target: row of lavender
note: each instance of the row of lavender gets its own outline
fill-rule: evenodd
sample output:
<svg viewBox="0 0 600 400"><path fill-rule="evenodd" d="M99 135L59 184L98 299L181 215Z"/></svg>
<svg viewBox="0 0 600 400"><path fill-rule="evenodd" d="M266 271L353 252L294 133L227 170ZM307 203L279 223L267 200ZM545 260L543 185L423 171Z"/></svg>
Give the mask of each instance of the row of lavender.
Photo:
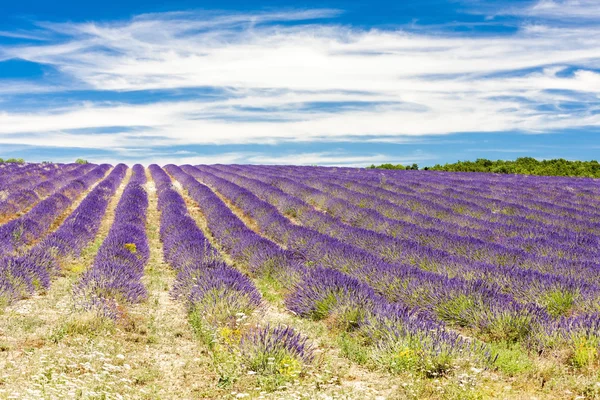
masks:
<svg viewBox="0 0 600 400"><path fill-rule="evenodd" d="M70 257L75 258L79 257L81 250L95 238L100 226L101 221L107 209L109 202L126 173L127 167L123 164L119 164L111 171L109 175L88 194L77 207L63 222L58 228L29 250L24 255L18 256L5 257L0 266L0 297L5 301L9 302L32 294L35 290L40 288L47 289L50 285L52 277L59 272L62 261Z"/></svg>
<svg viewBox="0 0 600 400"><path fill-rule="evenodd" d="M43 198L53 193L71 179L76 178L93 169L93 166L89 164L85 165L73 164L60 168L55 168L36 174L32 174L12 182L5 198L0 203L0 221L5 220L13 216L38 202Z"/></svg>
<svg viewBox="0 0 600 400"><path fill-rule="evenodd" d="M160 233L165 260L178 271L173 291L174 297L185 300L194 326L205 339L215 358L216 365L225 357L231 358L234 365L240 364L248 370L260 373L278 373L282 367L288 368L292 359L301 364L310 362L313 356L312 349L306 338L290 327L284 326L255 325L247 326L247 318L262 305L261 295L248 277L226 263L219 252L204 235L194 219L190 216L184 199L173 186L170 177L157 164L149 167L158 191L158 208L161 214ZM249 233L243 223L235 218L229 209L217 199L208 198L212 193L175 166L170 166L166 169L183 184L205 214L211 230L232 253L236 259L249 260L253 252L260 248L266 252L262 261L267 263L267 254L280 260L285 259L286 254L267 241ZM224 339L225 347L220 344Z"/></svg>
<svg viewBox="0 0 600 400"><path fill-rule="evenodd" d="M516 340L535 345L550 346L560 343L573 344L578 337L598 336L598 317L594 314L598 296L597 287L581 281L573 281L557 275L528 275L529 270L513 268L502 270L490 265L477 265L466 258L454 259L454 278L448 278L448 271L433 272L401 263L389 263L376 253L382 249L378 242L393 239L344 224L321 213L310 212L305 203L263 182L213 168L184 166L184 170L215 189L257 222L262 233L291 250L299 253L309 261L345 272L366 283L378 293L394 303L401 303L415 310L424 311L431 316L462 327L467 327L483 340ZM487 271L486 275L463 278L464 271L457 268L465 268L477 271ZM322 224L324 233L296 225L299 222L317 228ZM408 246L404 247L394 244L397 251L411 251ZM307 213L310 217L299 217L298 212ZM448 266L452 265L453 259L449 257ZM446 255L434 254L434 259ZM466 267L461 266L462 261L468 263Z"/></svg>
<svg viewBox="0 0 600 400"><path fill-rule="evenodd" d="M461 228L429 216L417 215L409 210L403 210L387 200L375 198L372 194L378 192L376 187L368 187L369 194L354 192L338 185L330 184L321 179L315 184L308 187L305 183L310 180L310 175L300 183L297 179L285 178L285 172L276 175L259 173L252 176L281 189L321 208L350 224L391 236L405 239L415 242L422 250L433 249L441 250L499 266L517 266L522 268L583 279L595 284L598 283L597 247L590 244L597 240L593 235L579 233L570 244L565 237L555 238L555 230L546 229L547 237L529 240L516 237L510 240L514 242L520 241L523 248L517 248L486 241L491 237L506 237L505 233L501 234L488 231L471 232L472 236L464 236L455 233ZM314 189L318 187L336 186L338 188L324 192ZM555 243L551 246L563 257L547 253L550 243ZM423 218L429 219L432 228L424 227ZM401 218L413 220L408 222ZM388 196L393 200L394 196Z"/></svg>
<svg viewBox="0 0 600 400"><path fill-rule="evenodd" d="M5 224L0 226L0 257L15 255L34 242L39 240L47 234L49 228L60 215L67 210L76 199L86 190L105 175L107 171L111 166L106 164L95 167L90 171L81 176L68 178L58 190L50 196L40 202L25 214Z"/></svg>
<svg viewBox="0 0 600 400"><path fill-rule="evenodd" d="M0 193L10 192L12 184L16 182L18 183L30 177L36 177L42 175L42 176L47 172L64 166L60 164L30 164L26 165L10 164L0 164Z"/></svg>
<svg viewBox="0 0 600 400"><path fill-rule="evenodd" d="M302 183L325 191L336 196L342 196L355 204L368 209L372 209L392 218L414 223L418 226L437 229L440 236L449 231L466 237L480 238L520 250L547 252L565 259L571 258L585 260L597 255L598 237L590 232L582 232L578 223L570 224L567 229L532 219L535 210L525 210L525 215L519 216L507 215L497 210L502 210L507 198L500 204L493 204L486 208L473 203L476 195L469 194L469 200L455 198L445 190L432 193L416 192L406 183L390 177L383 183L379 180L364 178L357 172L354 177L341 178L331 173L327 174L319 170L309 171L304 172ZM291 177L297 177L299 171L292 168L263 168L262 172ZM461 214L461 210L465 212L469 210L478 217ZM457 190L455 185L452 190Z"/></svg>
<svg viewBox="0 0 600 400"><path fill-rule="evenodd" d="M326 176L332 179L342 179L379 186L387 186L394 187L406 194L418 194L431 195L434 201L442 200L446 197L452 198L464 193L468 196L467 200L474 198L501 199L502 203L515 205L515 201L525 201L526 208L520 209L528 215L532 212L531 205L549 210L554 214L561 209L565 210L565 205L570 203L568 199L582 199L583 190L576 191L573 187L566 185L570 190L546 183L549 188L540 186L535 178L530 178L529 187L505 185L496 185L493 180L488 181L482 176L476 185L471 179L466 183L456 180L452 174L443 175L427 173L427 179L417 179L414 174L387 174L383 172L372 173L359 170L347 171L343 170L317 169L308 168L304 171L309 176ZM546 201L545 197L549 191L560 193L555 203ZM581 210L581 201L577 209L571 210L574 217L581 219L580 210L584 214L590 210ZM283 170L294 172L295 167L265 168L263 170L279 171ZM497 218L507 218L502 213L498 213ZM440 191L444 191L445 195L440 199ZM537 201L531 200L537 193ZM554 192L554 196L547 195L551 198L558 196ZM531 193L530 191L531 187L535 188ZM420 200L428 200L424 198Z"/></svg>
<svg viewBox="0 0 600 400"><path fill-rule="evenodd" d="M598 311L596 299L599 292L596 283L597 276L594 269L586 270L576 266L571 266L570 277L565 277L567 270L566 262L556 262L553 273L548 273L548 265L552 265L552 258L527 256L530 265L524 266L525 257L514 252L504 251L503 255L519 261L508 265L487 263L463 253L451 253L409 238L395 237L387 234L386 228L393 227L396 222L373 211L367 212L343 199L337 198L288 178L246 172L245 174L229 174L225 176L248 188L260 190L259 197L278 205L278 210L284 213L293 209L295 217L305 225L321 232L329 234L382 258L389 262L401 262L450 276L458 275L471 279L480 279L498 285L505 292L514 296L524 302L531 302L549 309L550 314L557 315L567 314L579 311L590 312ZM573 299L569 304L560 303L560 307L547 295L555 291ZM461 247L478 247L481 242L465 241L460 235ZM304 198L311 204L315 204L327 211L329 216L316 211L310 205L299 200ZM251 176L257 179L244 179L244 176ZM453 243L449 242L445 249L451 248ZM290 197L294 194L300 198Z"/></svg>
<svg viewBox="0 0 600 400"><path fill-rule="evenodd" d="M599 295L600 290L595 205L600 199L598 187L576 187L583 195L564 196L566 200L555 208L526 188L522 200L502 201L501 194L521 193L494 176L490 185L472 178L450 178L451 184L444 183L439 174L407 176L368 172L289 167L216 166L166 166L166 171L181 184L199 208L219 249L214 247L188 213L186 203L164 170L154 164L149 169L157 186L165 260L179 272L173 294L187 302L190 312L211 326L236 325L236 314L248 315L261 306L261 297L250 279L224 261L219 252L225 252L251 276L274 281L285 291L286 306L298 315L314 319L329 318L339 328L390 355L407 348L428 364L425 372L443 368L448 359L486 354L480 341L518 341L539 348L565 345L600 343ZM120 164L81 203L56 231L49 234L50 227L84 191L106 174L109 166L69 166L20 168L21 178L4 182L20 182L6 198L37 191L32 210L0 227L2 259L0 263L0 298L9 301L32 293L37 287L48 287L52 275L65 257L76 256L96 235L109 202L128 169ZM141 279L150 254L146 232L147 195L145 170L137 164L115 211L115 220L92 265L74 289L86 308L96 308L114 318L122 311L121 304L143 301L147 295ZM273 334L289 338L289 351L307 362L311 351L299 351L307 343L291 330L265 328L244 334L246 352L254 351L257 342L272 343ZM465 339L444 325L464 329L477 339ZM578 197L584 197L593 207L580 215L583 204ZM219 196L248 219L244 223ZM498 208L515 210L513 215L492 212ZM555 223L547 218L554 211L562 219ZM473 194L478 184L486 188L481 195Z"/></svg>
<svg viewBox="0 0 600 400"><path fill-rule="evenodd" d="M562 234L566 240L582 239L577 233L597 233L598 224L597 199L588 198L582 208L581 204L576 208L568 207L570 198L581 198L582 190L577 192L571 187L566 191L555 184L546 183L550 190L561 195L552 202L545 201L549 189L537 183L537 179L531 178L529 186L534 188L534 192L524 196L529 191L522 186L512 187L504 185L492 190L492 194L482 195L489 186L485 179L481 179L476 186L467 186L463 188L459 183L445 182L442 176L433 175L422 182L416 181L414 176L399 177L384 175L385 183L381 183L381 177L356 174L347 178L343 181L350 184L354 182L368 185L361 187L372 190L372 186L384 186L401 197L405 195L412 196L412 201L425 203L430 202L434 205L444 205L452 211L453 216L458 222L465 221L483 224L482 227L502 227L498 222L503 222L509 236L548 237L548 227L552 227L554 238ZM464 218L463 213L477 216L474 220ZM588 186L594 188L593 180Z"/></svg>
<svg viewBox="0 0 600 400"><path fill-rule="evenodd" d="M190 310L198 310L207 318L215 318L211 323L222 323L237 313L251 314L261 303L261 296L247 277L225 263L189 214L183 198L172 186L170 177L158 166L152 165L150 169L158 190L158 208L161 213L160 235L162 240L165 261L174 268L178 273L174 289L174 296L185 299ZM223 310L210 309L222 303ZM220 312L227 312L221 316Z"/></svg>
<svg viewBox="0 0 600 400"><path fill-rule="evenodd" d="M148 203L148 195L144 186L147 181L143 165L135 164L132 169L132 175L123 192L114 213L114 220L107 235L99 249L92 265L87 269L74 289L75 297L79 302L78 306L84 309L97 311L107 316L115 318L123 311L123 305L140 302L147 297L147 292L142 282L145 266L149 258L150 252L146 231L146 222Z"/></svg>
<svg viewBox="0 0 600 400"><path fill-rule="evenodd" d="M344 252L350 250L336 241L307 229L293 226L275 212L268 213L264 204L249 192L213 177L210 184L227 197L238 200L243 197L246 206L244 210L252 210L265 217L265 225L270 225L276 232L273 236L285 237L294 234L298 236L296 244L305 241L335 249L322 257L317 250L312 252L305 247L291 246L286 250L249 229L215 194L211 189L195 180L192 176L178 167L169 164L167 171L182 184L201 209L211 233L221 245L223 249L242 265L249 265L251 274L274 279L283 287L291 288L286 295L286 306L292 311L304 317L318 320L327 318L334 319L338 329L357 332L367 342L388 354L394 354L398 348L408 349L411 354L418 354L420 366L427 373L448 367L449 361L461 357L487 358L485 349L476 341L463 340L457 333L452 333L416 308L407 307L375 293L373 289L357 278L357 270L345 271L333 260L336 256L343 257ZM182 168L193 174L198 171L187 167ZM264 226L261 219L258 226Z"/></svg>

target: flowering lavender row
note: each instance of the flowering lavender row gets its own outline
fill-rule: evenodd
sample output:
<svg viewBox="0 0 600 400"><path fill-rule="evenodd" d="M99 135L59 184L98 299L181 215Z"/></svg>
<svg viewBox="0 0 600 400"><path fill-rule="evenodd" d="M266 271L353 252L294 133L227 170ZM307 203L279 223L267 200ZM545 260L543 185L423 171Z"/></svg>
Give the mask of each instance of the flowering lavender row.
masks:
<svg viewBox="0 0 600 400"><path fill-rule="evenodd" d="M598 229L599 224L561 216L555 205L551 213L541 211L531 208L527 205L513 203L521 194L522 190L502 190L499 194L503 197L500 202L479 196L479 187L488 185L486 181L482 181L478 187L474 187L468 192L458 195L460 186L447 186L443 178L434 178L425 180L426 184L421 184L419 190L415 190L406 179L401 179L397 176L386 174L384 184L381 183L381 177L372 177L369 183L371 185L383 185L393 193L402 194L397 200L409 201L414 206L430 203L450 207L453 212L449 216L460 217L460 213L467 213L485 222L501 222L513 226L513 229L524 228L531 231L539 228L543 230L549 225L567 234L572 230L572 222L579 229L586 228L591 232ZM442 182L443 193L431 188L438 182ZM530 184L535 186L533 179ZM470 220L471 224L478 221ZM367 181L365 178L360 181ZM412 193L408 193L409 189Z"/></svg>
<svg viewBox="0 0 600 400"><path fill-rule="evenodd" d="M305 363L311 363L314 357L312 346L308 342L307 338L296 332L291 327L279 326L272 328L268 325L264 327L258 327L253 329L241 338L240 346L242 357L249 363L248 368L252 371L264 372L273 369L281 368L283 365L290 364L290 357L300 360ZM272 371L276 373L279 371Z"/></svg>
<svg viewBox="0 0 600 400"><path fill-rule="evenodd" d="M449 175L434 175L427 182L427 187L444 188L456 188L459 193L469 191L478 196L483 196L491 199L517 201L528 201L524 204L531 209L531 206L553 212L560 210L575 217L581 217L580 212L598 215L597 211L590 210L588 206L590 202L598 204L600 189L597 180L587 179L551 177L531 177L519 175L496 178L484 175L472 174L471 179L460 179L461 174ZM403 179L404 182L410 183L412 179ZM592 197L595 192L597 197Z"/></svg>
<svg viewBox="0 0 600 400"><path fill-rule="evenodd" d="M23 166L16 164L0 164L0 192L10 191L11 187L14 183L18 184L29 177L35 177L41 175L43 176L45 173L54 169L63 167L62 165L52 164L48 165L38 164L31 164Z"/></svg>
<svg viewBox="0 0 600 400"><path fill-rule="evenodd" d="M136 164L132 169L132 175L126 186L115 210L114 221L107 236L100 247L92 265L84 274L74 291L83 301L83 307L96 309L110 316L116 317L119 304L140 302L146 298L147 292L141 280L150 252L146 232L146 216L148 205L148 196L144 186L146 182L146 176L143 166Z"/></svg>
<svg viewBox="0 0 600 400"><path fill-rule="evenodd" d="M368 186L359 192L351 191L344 186L357 184L353 182L346 182L343 186L331 183L321 177L317 179L305 174L302 183L309 184L311 188L319 188L338 198L342 198L361 208L362 215L369 210L374 210L389 218L402 220L402 224L398 222L379 226L389 234L420 240L423 244L449 250L448 245L453 246L455 254L462 254L471 250L469 257L480 257L487 253L489 262L501 265L511 262L534 268L539 267L546 271L549 265L563 264L565 260L587 262L597 257L597 248L591 244L589 235L585 238L579 233L570 243L564 235L557 236L556 232L541 231L542 237L527 239L527 231L518 236L507 226L494 226L489 229L480 229L464 228L457 224L444 221L434 217L429 217L414 212L408 208L400 207L390 202L394 200L394 195L389 193L388 198L380 199L373 195L386 190ZM430 213L437 215L441 212L458 215L450 209L437 208ZM587 243L591 246L573 246L577 243ZM576 263L574 269L582 269ZM489 242L489 240L495 241L498 245ZM281 177L280 173L273 177ZM464 234L468 238L461 238ZM362 219L357 216L355 220ZM462 220L473 219L469 217ZM544 259L539 259L538 254Z"/></svg>
<svg viewBox="0 0 600 400"><path fill-rule="evenodd" d="M472 344L460 338L458 334L449 332L440 324L402 306L391 304L373 291L370 287L356 279L334 269L313 266L309 267L300 265L298 256L291 252L282 250L272 242L264 239L245 226L211 190L198 182L178 167L170 165L165 168L179 181L201 208L211 232L234 258L251 265L253 271L263 273L267 272L292 289L286 299L286 306L295 313L308 318L319 319L335 316L342 328L348 330L358 329L370 336L373 343L403 345L418 343L424 358L429 359L442 349L452 354L468 355ZM261 341L271 342L273 338L266 337L266 331L259 331ZM310 259L304 259L304 263L312 263ZM277 328L271 335L277 336ZM242 350L246 346L242 340Z"/></svg>
<svg viewBox="0 0 600 400"><path fill-rule="evenodd" d="M20 217L0 226L0 256L12 255L20 251L29 244L44 237L52 224L73 202L77 198L87 189L103 177L111 166L107 164L104 164L96 167L84 175L71 181L62 187L55 193L39 203L28 212Z"/></svg>
<svg viewBox="0 0 600 400"><path fill-rule="evenodd" d="M237 313L249 314L261 304L261 296L250 280L237 270L226 264L204 235L193 219L189 216L184 199L173 187L169 177L158 165L151 165L149 169L157 187L158 199L158 207L161 214L160 234L163 245L165 261L174 267L178 272L173 292L176 297L185 299L190 312L198 312L212 325L222 323L234 318Z"/></svg>
<svg viewBox="0 0 600 400"><path fill-rule="evenodd" d="M16 173L12 175L5 176L3 180L0 183L0 190L2 190L6 197L20 190L29 189L44 181L53 177L62 172L66 172L74 169L81 165L75 164L60 165L49 164L21 173Z"/></svg>
<svg viewBox="0 0 600 400"><path fill-rule="evenodd" d="M293 224L278 212L276 208L258 198L249 191L215 175L190 166L184 166L183 169L203 181L209 184L249 215L253 217L266 235L290 249L298 252L308 260L336 270L344 272L374 288L376 292L393 302L401 302L412 308L420 309L436 318L455 324L480 330L483 336L496 329L501 320L513 318L519 326L509 333L504 331L503 335L524 337L536 324L548 320L549 316L539 307L521 305L508 295L500 293L499 289L479 280L467 281L457 277L452 278L406 265L387 263L380 258L365 251L313 230Z"/></svg>
<svg viewBox="0 0 600 400"><path fill-rule="evenodd" d="M479 206L471 201L478 191L472 191L468 193L469 199L456 200L452 193L456 188L447 188L442 192L429 195L419 193L413 186L408 184L405 178L400 182L389 183L393 180L386 175L375 177L368 187L362 182L367 180L356 177L361 174L356 174L355 178L348 179L344 185L352 185L352 189L357 190L363 193L371 194L381 189L376 186L383 186L389 190L403 190L396 193L387 191L388 196L386 199L392 202L404 201L409 190L413 191L410 205L418 207L420 203L432 202L447 208L439 218L445 218L449 216L458 222L463 221L473 226L478 223L477 219L470 219L462 218L462 214L470 215L480 219L486 225L478 225L487 228L493 228L499 233L491 238L506 239L514 244L522 243L526 250L528 246L543 247L545 243L535 243L541 240L549 240L548 233L559 242L576 246L582 237L582 233L563 227L551 226L538 220L532 211L527 217L509 215L505 213L515 213L511 207L503 207L502 201L490 209ZM535 238L535 242L527 242L522 239ZM427 178L425 182L433 181L435 178ZM486 182L482 181L480 186L485 188ZM587 235L584 240L594 239ZM499 226L497 221L505 221ZM452 179L451 175L447 177L448 181ZM501 192L503 196L508 196L505 192ZM339 174L334 174L337 181ZM402 184L402 189L398 188L401 182ZM573 227L578 230L576 223Z"/></svg>
<svg viewBox="0 0 600 400"><path fill-rule="evenodd" d="M589 211L594 209L590 208L584 211L546 202L544 208L540 207L540 202L532 201L532 199L521 199L523 190L504 190L498 194L501 198L490 198L482 196L472 190L468 192L462 192L460 187L444 188L445 197L449 197L457 204L461 204L466 212L477 213L484 217L510 221L515 224L526 226L531 225L532 220L537 221L539 226L554 226L564 231L572 230L575 225L577 229L598 234L600 225L597 214ZM440 198L439 191L429 191L419 193L419 197L439 202ZM529 219L529 224L522 219ZM536 186L532 179L531 185ZM491 214L494 210L497 214Z"/></svg>
<svg viewBox="0 0 600 400"><path fill-rule="evenodd" d="M184 199L174 190L167 174L157 166L150 166L153 177L159 189L159 208L161 212L161 232L166 258L172 258L171 264L178 267L179 272L174 294L187 299L189 310L204 326L208 323L208 328L213 329L224 323L235 329L241 328L236 317L249 314L262 303L261 296L248 278L235 269L230 267L221 260L217 251L213 248L188 214ZM206 218L209 229L225 248L232 250L236 260L250 260L252 253L263 253L260 261L255 258L255 273L260 268L264 274L266 261L272 268L281 267L285 272L285 253L274 244L261 238L246 228L212 192L175 166L167 166L168 171L180 181L200 207ZM279 373L278 369L294 360L301 363L311 363L313 350L306 338L290 327L280 326L272 328L268 325L264 327L255 327L240 335L239 353L247 368L256 373ZM227 338L229 348L231 348L231 338ZM272 264L282 260L281 264ZM217 348L213 351L223 351Z"/></svg>
<svg viewBox="0 0 600 400"><path fill-rule="evenodd" d="M481 279L493 284L503 292L511 295L523 303L533 303L548 308L551 314L558 315L580 311L595 311L596 304L595 299L600 292L598 288L581 281L565 278L559 275L544 274L516 267L500 268L471 260L465 257L452 256L442 251L425 248L412 241L395 238L347 225L328 215L315 211L307 204L297 199L291 198L282 191L255 180L245 179L238 175L221 175L239 184L253 192L263 199L277 205L280 212L285 212L293 209L294 218L306 226L362 249L389 262L409 264L448 275L471 279ZM569 307L558 309L553 302L549 302L547 294L555 292L572 297ZM355 215L360 219L360 210L348 204L338 207L350 216ZM289 200L295 200L295 204L291 205Z"/></svg>
<svg viewBox="0 0 600 400"><path fill-rule="evenodd" d="M58 229L49 235L41 242L35 246L23 256L7 257L0 262L0 298L9 301L31 294L38 287L49 288L52 274L59 270L61 260L68 256L78 257L82 249L93 240L97 233L111 197L115 194L117 188L120 184L127 170L127 166L119 163L100 184L95 187L61 225Z"/></svg>
<svg viewBox="0 0 600 400"><path fill-rule="evenodd" d="M4 218L15 214L31 206L58 189L71 180L77 178L90 171L94 166L90 164L82 165L76 164L72 166L68 166L63 169L54 169L45 176L38 179L31 179L31 177L23 178L23 182L19 187L14 187L18 182L14 183L10 194L4 200L0 202L0 218ZM41 178L46 178L43 182Z"/></svg>
<svg viewBox="0 0 600 400"><path fill-rule="evenodd" d="M381 237L371 234L361 241L362 232L358 231L358 236L351 233L345 235L351 239L362 243L357 245L379 251L379 255L390 261L403 261L429 269L448 263L453 269L457 265L461 267L461 274L475 272L475 276L485 279L502 279L506 276L513 276L517 283L522 281L526 275L535 280L540 280L540 276L546 276L542 281L547 281L549 277L538 273L521 271L530 269L548 274L567 276L572 280L581 280L600 285L597 265L592 262L574 262L550 256L540 256L532 252L507 248L476 238L467 238L436 228L423 228L416 224L402 223L367 209L357 206L366 195L353 196L347 192L343 199L302 184L297 181L279 176L262 174L254 172L250 176L275 186L289 194L297 196L323 209L333 216L351 225L388 235ZM296 211L305 223L342 235L340 231L348 232L348 228L333 230L331 226L339 226L336 221L312 210L304 204L302 213ZM499 275L495 269L481 263L499 266L506 274ZM571 282L568 286L579 292L584 292L576 282ZM249 166L235 171L248 174ZM271 190L271 197L278 194L277 191ZM218 168L226 172L231 168ZM452 254L453 258L448 258L448 251ZM558 278L561 283L565 280Z"/></svg>
<svg viewBox="0 0 600 400"><path fill-rule="evenodd" d="M103 217L106 212L109 203L126 174L128 167L124 164L118 164L103 181L92 190L79 205L65 220L58 229L42 241L38 247L47 249L51 249L60 257L64 257L70 255L74 257L78 257L82 249L93 240L98 231Z"/></svg>
<svg viewBox="0 0 600 400"><path fill-rule="evenodd" d="M402 200L408 202L407 204L413 207L431 204L434 209L436 204L451 207L447 217L460 218L460 213L469 212L480 218L486 216L489 221L500 220L517 226L521 225L530 228L538 226L545 227L543 223L530 219L524 219L501 213L490 213L489 209L477 205L471 200L477 197L481 188L485 188L486 182L480 182L480 186L471 188L466 199L456 199L452 194L460 189L459 185L448 184L447 180L452 180L451 176L441 178L433 176L425 181L426 185L420 182L412 183L406 178L410 178L410 174L404 174L401 179L395 175L383 174L377 175L356 173L352 174L348 173L346 177L342 178L343 174L338 174L336 170L328 173L315 169L303 170L305 174L315 177L326 177L336 180L341 183L360 186L366 184L372 187L361 186L367 193L375 187L385 187L400 197L394 200ZM437 192L433 183L439 181L444 183L442 187L443 193ZM512 193L503 188L500 195L505 196L504 201L513 197L506 197ZM287 168L287 172L294 173L294 168ZM529 213L535 211L525 208L525 212ZM521 191L515 192L520 195Z"/></svg>
<svg viewBox="0 0 600 400"><path fill-rule="evenodd" d="M188 192L189 196L196 202L205 217L208 228L226 253L232 256L236 261L249 266L252 273L261 275L284 274L287 279L287 283L292 284L302 271L298 257L295 253L285 250L275 243L260 236L245 225L207 186L203 185L179 168L173 165L164 167L173 177L179 181Z"/></svg>
<svg viewBox="0 0 600 400"><path fill-rule="evenodd" d="M479 206L472 201L462 200L458 203L447 189L442 192L432 195L429 199L451 206L456 218L460 219L465 210L474 209L479 219L486 221L484 227L496 231L496 235L491 236L492 239L499 240L508 245L519 246L527 251L538 248L542 251L558 254L563 253L565 258L572 257L580 259L587 257L598 257L597 246L600 241L598 236L584 230L577 221L563 222L561 227L540 222L533 211L526 211L527 216L519 216L505 215L502 210L514 211L512 207L506 207L506 201L496 201L492 209ZM370 186L360 192L371 193L378 190ZM473 219L461 218L470 224ZM492 220L506 222L500 225ZM564 219L558 215L554 219L559 220ZM389 201L394 201L394 194L391 193L392 197ZM422 196L416 196L417 200Z"/></svg>

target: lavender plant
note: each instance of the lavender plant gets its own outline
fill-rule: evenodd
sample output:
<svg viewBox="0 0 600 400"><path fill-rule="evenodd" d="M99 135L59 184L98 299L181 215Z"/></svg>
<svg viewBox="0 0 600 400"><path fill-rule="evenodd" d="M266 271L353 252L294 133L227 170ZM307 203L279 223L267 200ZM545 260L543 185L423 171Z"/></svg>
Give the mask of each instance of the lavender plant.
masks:
<svg viewBox="0 0 600 400"><path fill-rule="evenodd" d="M177 277L172 292L174 296L185 300L189 311L197 317L196 322L210 329L236 321L237 314L250 315L261 303L261 296L250 280L238 271L223 262L217 250L213 247L192 218L188 214L186 205L181 195L174 189L168 176L159 166L151 165L150 170L158 189L158 206L161 213L161 223L160 232L163 245L165 260L178 271Z"/></svg>
<svg viewBox="0 0 600 400"><path fill-rule="evenodd" d="M143 186L146 181L144 169L140 164L134 166L132 176L125 189L115 211L115 219L107 236L101 246L90 269L86 271L74 289L75 296L79 301L82 308L86 309L97 310L101 313L111 316L116 316L120 306L140 302L146 298L147 292L141 280L150 251L145 229L148 200L147 194Z"/></svg>
<svg viewBox="0 0 600 400"><path fill-rule="evenodd" d="M243 361L249 370L267 375L282 375L291 378L297 377L302 371L304 364L310 364L314 358L313 348L307 338L290 327L281 325L274 327L267 325L263 327L257 327L245 333L241 339L240 348Z"/></svg>

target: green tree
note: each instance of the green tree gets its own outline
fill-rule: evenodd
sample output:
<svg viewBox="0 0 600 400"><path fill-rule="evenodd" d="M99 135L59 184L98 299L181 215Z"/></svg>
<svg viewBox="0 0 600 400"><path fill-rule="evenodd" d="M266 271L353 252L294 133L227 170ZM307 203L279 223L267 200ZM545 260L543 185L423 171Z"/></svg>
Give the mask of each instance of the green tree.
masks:
<svg viewBox="0 0 600 400"><path fill-rule="evenodd" d="M389 163L385 163L387 164L382 164L378 166L376 166L373 164L366 168L373 169L378 169L397 170L403 170L406 168L400 164L396 164L396 165ZM405 169L409 169L408 167Z"/></svg>
<svg viewBox="0 0 600 400"><path fill-rule="evenodd" d="M571 161L563 159L555 159L539 161L531 157L521 157L513 161L478 159L474 162L470 161L458 161L455 163L448 163L443 165L437 164L430 168L430 170L460 172L488 172L508 174L521 174L536 175L559 176L570 176L591 177L600 178L600 164L596 160L588 161Z"/></svg>

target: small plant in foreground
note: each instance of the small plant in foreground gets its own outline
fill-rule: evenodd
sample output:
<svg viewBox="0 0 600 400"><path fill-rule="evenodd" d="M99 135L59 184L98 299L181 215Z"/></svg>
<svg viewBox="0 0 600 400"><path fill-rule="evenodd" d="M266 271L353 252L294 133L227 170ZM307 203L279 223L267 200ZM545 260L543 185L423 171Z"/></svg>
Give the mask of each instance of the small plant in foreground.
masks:
<svg viewBox="0 0 600 400"><path fill-rule="evenodd" d="M571 348L571 353L569 357L569 360L572 366L578 369L592 369L598 360L598 352L600 341L598 337L591 337L581 336L574 339Z"/></svg>
<svg viewBox="0 0 600 400"><path fill-rule="evenodd" d="M493 351L496 355L496 359L494 365L498 370L509 376L517 376L532 371L534 368L534 364L530 357L528 357L526 349L519 343L509 344L498 343L491 346Z"/></svg>
<svg viewBox="0 0 600 400"><path fill-rule="evenodd" d="M569 291L555 290L546 294L544 300L544 304L549 314L553 317L559 317L568 314L575 304L576 300L576 294Z"/></svg>
<svg viewBox="0 0 600 400"><path fill-rule="evenodd" d="M357 328L362 322L369 310L373 308L378 299L372 288L362 283L356 279L334 270L322 268L316 268L304 281L298 284L286 300L286 304L289 309L298 314L316 320L321 320L327 318L337 327L343 330L350 331Z"/></svg>
<svg viewBox="0 0 600 400"><path fill-rule="evenodd" d="M308 343L308 339L290 327L284 326L271 327L268 325L264 327L257 327L249 331L241 338L240 347L241 356L247 369L263 375L278 375L285 379L294 379L302 372L304 365L312 362L314 357L312 345Z"/></svg>
<svg viewBox="0 0 600 400"><path fill-rule="evenodd" d="M398 373L406 371L415 371L428 378L437 378L451 374L453 370L462 365L484 364L490 364L492 360L491 354L486 346L479 342L463 338L457 333L447 331L443 326L427 318L427 316L395 304L377 307L368 317L357 333L365 339L365 343L371 345L371 358L376 364L394 373Z"/></svg>

